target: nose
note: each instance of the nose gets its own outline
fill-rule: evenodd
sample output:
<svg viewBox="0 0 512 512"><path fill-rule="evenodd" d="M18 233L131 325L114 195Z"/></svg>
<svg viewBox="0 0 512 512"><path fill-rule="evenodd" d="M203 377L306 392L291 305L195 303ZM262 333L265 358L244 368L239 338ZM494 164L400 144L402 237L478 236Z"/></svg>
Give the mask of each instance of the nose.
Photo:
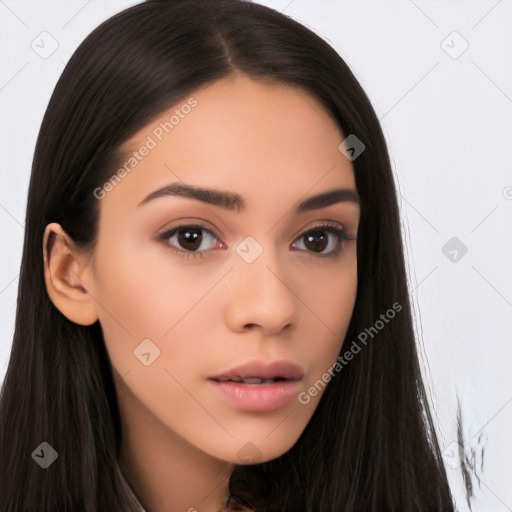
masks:
<svg viewBox="0 0 512 512"><path fill-rule="evenodd" d="M267 250L255 261L249 264L240 259L231 273L231 279L229 285L229 293L225 311L225 321L229 329L235 332L241 332L253 329L259 329L266 335L278 333L284 329L294 327L297 319L297 298L280 268L276 259Z"/></svg>

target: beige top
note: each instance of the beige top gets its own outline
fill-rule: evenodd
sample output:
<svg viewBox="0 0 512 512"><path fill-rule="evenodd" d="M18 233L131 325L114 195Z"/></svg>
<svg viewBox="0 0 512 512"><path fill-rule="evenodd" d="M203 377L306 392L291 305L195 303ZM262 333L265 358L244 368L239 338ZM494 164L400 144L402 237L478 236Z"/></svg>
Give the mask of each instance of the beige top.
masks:
<svg viewBox="0 0 512 512"><path fill-rule="evenodd" d="M133 490L128 483L121 470L119 468L120 477L125 487L127 492L130 496L133 501L138 507L139 512L147 512L145 508L141 505ZM232 510L237 510L243 512L244 510L249 512L253 510L253 509L242 507L244 508L240 508L240 503L234 499L236 507ZM231 510L231 507L228 509Z"/></svg>

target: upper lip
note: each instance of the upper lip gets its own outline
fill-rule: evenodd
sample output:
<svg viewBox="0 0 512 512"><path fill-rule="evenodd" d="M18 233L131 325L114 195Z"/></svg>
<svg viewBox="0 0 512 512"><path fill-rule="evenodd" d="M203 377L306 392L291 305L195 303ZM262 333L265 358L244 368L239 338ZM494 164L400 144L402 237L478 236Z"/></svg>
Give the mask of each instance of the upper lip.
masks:
<svg viewBox="0 0 512 512"><path fill-rule="evenodd" d="M242 379L251 378L260 378L264 380L270 380L280 377L287 380L297 381L303 378L304 373L301 366L289 360L276 360L271 362L259 360L257 361L252 361L239 365L234 365L229 367L218 374L209 378L213 380L226 379L237 377Z"/></svg>

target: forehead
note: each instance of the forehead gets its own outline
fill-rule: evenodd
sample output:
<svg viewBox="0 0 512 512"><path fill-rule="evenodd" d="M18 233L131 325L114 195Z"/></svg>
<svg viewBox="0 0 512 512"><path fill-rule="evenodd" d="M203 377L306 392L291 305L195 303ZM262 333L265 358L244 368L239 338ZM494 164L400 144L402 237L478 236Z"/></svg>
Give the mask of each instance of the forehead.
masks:
<svg viewBox="0 0 512 512"><path fill-rule="evenodd" d="M344 136L330 112L312 95L303 90L286 84L256 80L240 74L235 74L202 87L159 115L127 141L123 148L125 155L123 163L129 175L111 196L125 196L122 200L134 206L155 188L180 180L205 186L234 190L251 201L251 196L260 195L264 190L266 200L271 200L274 193L282 201L288 193L292 197L306 194L310 190L321 191L333 186L355 187L352 164L338 149Z"/></svg>

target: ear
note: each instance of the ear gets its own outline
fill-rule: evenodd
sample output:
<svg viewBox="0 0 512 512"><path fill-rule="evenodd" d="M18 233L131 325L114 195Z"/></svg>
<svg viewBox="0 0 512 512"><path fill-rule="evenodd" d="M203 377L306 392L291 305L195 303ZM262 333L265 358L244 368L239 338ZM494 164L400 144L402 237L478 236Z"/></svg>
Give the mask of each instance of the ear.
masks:
<svg viewBox="0 0 512 512"><path fill-rule="evenodd" d="M81 278L86 272L90 257L84 251L77 247L71 238L65 233L60 225L56 223L51 223L46 226L43 238L44 277L47 291L50 298L59 311L71 321L81 325L91 325L98 320L95 301L82 284Z"/></svg>

